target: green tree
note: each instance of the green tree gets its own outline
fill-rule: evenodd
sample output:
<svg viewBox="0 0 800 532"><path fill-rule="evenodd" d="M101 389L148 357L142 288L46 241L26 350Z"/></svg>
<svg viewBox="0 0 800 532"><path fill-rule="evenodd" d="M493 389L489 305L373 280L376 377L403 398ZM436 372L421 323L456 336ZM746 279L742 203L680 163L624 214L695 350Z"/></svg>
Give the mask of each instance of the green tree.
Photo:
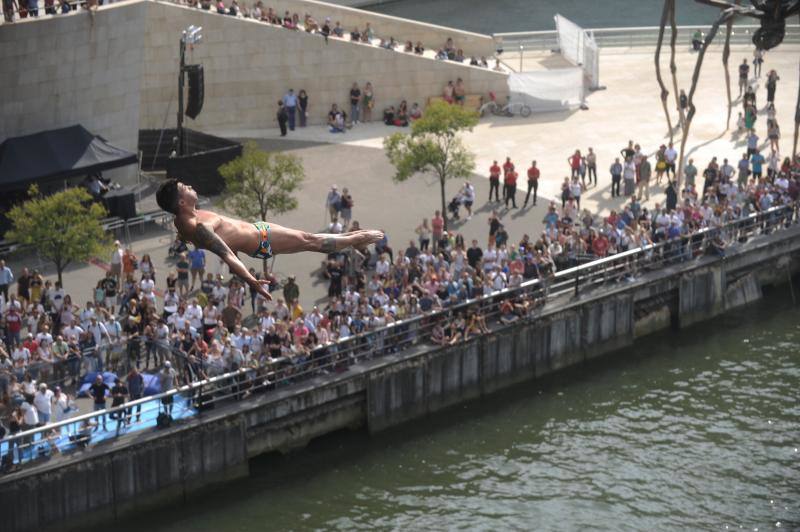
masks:
<svg viewBox="0 0 800 532"><path fill-rule="evenodd" d="M62 273L72 263L82 262L106 252L111 245L101 222L108 214L101 204L91 202L91 197L87 191L82 188L72 188L46 196L41 195L35 184L28 191L29 199L13 207L7 215L13 226L6 234L6 238L24 245L35 246L39 255L54 263L59 281L63 286Z"/></svg>
<svg viewBox="0 0 800 532"><path fill-rule="evenodd" d="M254 142L248 142L244 147L242 155L220 167L219 172L225 180L226 190L222 199L223 205L239 216L251 219L266 220L268 214L279 215L296 209L299 201L292 195L301 188L305 176L303 167L299 157L287 154L262 151ZM266 272L266 260L264 266Z"/></svg>
<svg viewBox="0 0 800 532"><path fill-rule="evenodd" d="M441 195L441 211L447 228L446 205L446 179L468 178L475 169L474 155L466 148L458 134L463 131L470 131L478 122L478 113L457 105L451 105L445 102L435 102L427 107L422 117L413 123L410 134L396 133L384 139L384 148L389 159L396 171L393 179L398 182L405 181L416 173L433 172L439 179Z"/></svg>

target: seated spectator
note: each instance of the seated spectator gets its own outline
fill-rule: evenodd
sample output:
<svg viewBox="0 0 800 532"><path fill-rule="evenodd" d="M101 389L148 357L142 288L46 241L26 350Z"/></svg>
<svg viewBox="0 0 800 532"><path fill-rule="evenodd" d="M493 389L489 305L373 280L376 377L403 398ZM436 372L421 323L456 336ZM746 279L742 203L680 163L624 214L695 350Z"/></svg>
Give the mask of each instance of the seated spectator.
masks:
<svg viewBox="0 0 800 532"><path fill-rule="evenodd" d="M326 18L325 22L320 30L320 32L324 37L327 41L327 38L331 35L330 18Z"/></svg>
<svg viewBox="0 0 800 532"><path fill-rule="evenodd" d="M514 313L514 306L512 302L507 300L501 304L500 309L501 314L500 319L501 323L505 324L509 324L515 322L520 318Z"/></svg>
<svg viewBox="0 0 800 532"><path fill-rule="evenodd" d="M412 106L411 110L409 112L409 117L411 121L417 120L417 119L421 118L422 114L422 110L420 109L419 104L415 102Z"/></svg>
<svg viewBox="0 0 800 532"><path fill-rule="evenodd" d="M407 127L409 122L408 117L408 111L407 104L405 100L403 100L398 108L393 122L395 126L402 127Z"/></svg>
<svg viewBox="0 0 800 532"><path fill-rule="evenodd" d="M384 109L383 116L383 122L387 125L394 125L395 114L395 110L394 105Z"/></svg>
<svg viewBox="0 0 800 532"><path fill-rule="evenodd" d="M453 91L453 95L455 103L459 105L464 106L466 93L464 83L462 79L458 77Z"/></svg>
<svg viewBox="0 0 800 532"><path fill-rule="evenodd" d="M304 17L304 21L303 25L306 32L310 33L320 31L320 26L316 21L310 14L306 13Z"/></svg>
<svg viewBox="0 0 800 532"><path fill-rule="evenodd" d="M493 69L494 71L503 72L503 69L500 63L500 59L496 59L495 67Z"/></svg>
<svg viewBox="0 0 800 532"><path fill-rule="evenodd" d="M479 66L479 63L476 57L475 56L471 56L469 65L470 64L472 66Z"/></svg>
<svg viewBox="0 0 800 532"><path fill-rule="evenodd" d="M453 60L455 58L456 52L452 38L448 38L443 49L447 59Z"/></svg>
<svg viewBox="0 0 800 532"><path fill-rule="evenodd" d="M412 41L408 40L410 41L406 41L404 48L404 52L409 53L413 52L413 48L414 48Z"/></svg>
<svg viewBox="0 0 800 532"><path fill-rule="evenodd" d="M328 124L330 128L330 133L344 133L346 129L345 125L346 121L346 116L344 112L338 109L337 104L333 103L330 111L328 114Z"/></svg>
<svg viewBox="0 0 800 532"><path fill-rule="evenodd" d="M232 16L237 16L239 13L239 8L238 4L236 0L232 0L231 4L228 11L228 14Z"/></svg>
<svg viewBox="0 0 800 532"><path fill-rule="evenodd" d="M417 41L416 45L414 47L414 53L418 55L423 55L425 49L420 41Z"/></svg>
<svg viewBox="0 0 800 532"><path fill-rule="evenodd" d="M341 26L340 22L336 21L334 28L332 29L332 33L335 37L342 38L343 38L344 34L344 30Z"/></svg>
<svg viewBox="0 0 800 532"><path fill-rule="evenodd" d="M448 81L447 85L445 85L444 89L442 94L443 98L446 102L451 104L454 103L454 99L455 87L452 81Z"/></svg>
<svg viewBox="0 0 800 532"><path fill-rule="evenodd" d="M486 68L489 66L487 60L485 56L482 56L480 62L480 66Z"/></svg>
<svg viewBox="0 0 800 532"><path fill-rule="evenodd" d="M356 26L352 32L351 30L350 37L351 41L361 41L361 37L362 35Z"/></svg>
<svg viewBox="0 0 800 532"><path fill-rule="evenodd" d="M368 21L365 28L361 33L361 41L367 43L371 43L374 38L374 33Z"/></svg>
<svg viewBox="0 0 800 532"><path fill-rule="evenodd" d="M440 60L445 60L447 59L447 55L445 51L443 49L439 49L436 54L435 59Z"/></svg>
<svg viewBox="0 0 800 532"><path fill-rule="evenodd" d="M264 14L261 8L263 3L259 0L250 11L250 15L254 20L258 20L260 21L264 19Z"/></svg>
<svg viewBox="0 0 800 532"><path fill-rule="evenodd" d="M462 49L458 49L453 60L457 62L463 63L465 59L464 54Z"/></svg>
<svg viewBox="0 0 800 532"><path fill-rule="evenodd" d="M226 8L224 2L221 0L219 0L217 4L217 13L220 14L226 14Z"/></svg>

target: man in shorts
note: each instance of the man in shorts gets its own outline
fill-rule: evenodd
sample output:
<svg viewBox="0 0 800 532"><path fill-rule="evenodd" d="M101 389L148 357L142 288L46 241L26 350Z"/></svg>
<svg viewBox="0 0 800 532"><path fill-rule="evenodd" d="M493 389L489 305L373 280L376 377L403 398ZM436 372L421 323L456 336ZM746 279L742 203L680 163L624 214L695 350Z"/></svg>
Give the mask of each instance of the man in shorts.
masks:
<svg viewBox="0 0 800 532"><path fill-rule="evenodd" d="M193 291L195 287L195 283L196 279L202 282L205 270L205 252L201 249L196 247L189 252L188 257L190 261L191 281L191 286L189 290Z"/></svg>
<svg viewBox="0 0 800 532"><path fill-rule="evenodd" d="M350 247L363 248L385 238L381 231L361 230L338 234L314 234L265 221L247 222L223 216L213 212L197 209L197 194L191 187L171 178L162 184L156 195L157 202L162 209L175 215L174 224L181 238L193 243L196 247L206 249L216 254L227 264L231 271L249 285L251 289L271 301L271 297L265 285L270 285L270 279L256 279L239 259L237 253L245 253L255 258L267 259L275 255L311 251L328 254L336 253Z"/></svg>
<svg viewBox="0 0 800 532"><path fill-rule="evenodd" d="M177 274L177 284L180 295L183 297L189 292L189 277L190 263L187 257L187 253L183 252L180 256L176 264Z"/></svg>

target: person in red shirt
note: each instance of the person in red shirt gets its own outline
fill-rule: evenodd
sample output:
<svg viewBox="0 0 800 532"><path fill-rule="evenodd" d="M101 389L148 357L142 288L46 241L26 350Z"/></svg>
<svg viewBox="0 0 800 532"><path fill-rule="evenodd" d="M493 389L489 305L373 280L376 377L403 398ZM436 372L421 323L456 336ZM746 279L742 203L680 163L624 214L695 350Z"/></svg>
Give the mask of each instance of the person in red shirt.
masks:
<svg viewBox="0 0 800 532"><path fill-rule="evenodd" d="M511 160L510 161L510 157L507 157L506 161L503 165L503 169L504 175L509 173L511 171L515 170L515 166Z"/></svg>
<svg viewBox="0 0 800 532"><path fill-rule="evenodd" d="M440 210L436 210L434 216L431 221L432 242L433 246L433 254L437 253L439 246L443 236L444 226L444 219L441 214Z"/></svg>
<svg viewBox="0 0 800 532"><path fill-rule="evenodd" d="M609 243L606 237L600 232L593 240L592 247L595 256L600 257L605 257L609 246Z"/></svg>
<svg viewBox="0 0 800 532"><path fill-rule="evenodd" d="M579 176L581 163L582 158L580 150L576 150L574 154L570 156L567 160L570 166L571 172L571 177L575 177Z"/></svg>
<svg viewBox="0 0 800 532"><path fill-rule="evenodd" d="M516 197L516 193L517 173L512 169L506 174L504 182L505 188L505 207L508 208L509 201L511 201L514 209L518 208L517 207L515 197Z"/></svg>
<svg viewBox="0 0 800 532"><path fill-rule="evenodd" d="M526 197L524 202L523 209L527 206L532 191L533 189L533 206L536 206L537 199L538 183L540 172L536 165L536 161L534 159L531 166L527 171L528 185Z"/></svg>
<svg viewBox="0 0 800 532"><path fill-rule="evenodd" d="M495 197L495 201L499 201L499 181L501 169L498 165L497 161L495 160L489 170L490 180L490 184L489 201L492 202L492 192L494 192Z"/></svg>

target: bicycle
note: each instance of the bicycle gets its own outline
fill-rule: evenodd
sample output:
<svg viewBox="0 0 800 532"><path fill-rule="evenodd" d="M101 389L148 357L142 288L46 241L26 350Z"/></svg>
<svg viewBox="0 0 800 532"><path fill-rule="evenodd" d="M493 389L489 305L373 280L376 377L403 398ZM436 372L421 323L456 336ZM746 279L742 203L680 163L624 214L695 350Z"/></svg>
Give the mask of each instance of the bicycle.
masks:
<svg viewBox="0 0 800 532"><path fill-rule="evenodd" d="M518 102L512 102L509 96L506 106L501 106L497 101L495 93L491 92L489 94L490 100L479 108L479 113L482 118L485 115L487 111L496 116L514 117L518 114L523 117L529 117L532 113L532 109L526 104Z"/></svg>

